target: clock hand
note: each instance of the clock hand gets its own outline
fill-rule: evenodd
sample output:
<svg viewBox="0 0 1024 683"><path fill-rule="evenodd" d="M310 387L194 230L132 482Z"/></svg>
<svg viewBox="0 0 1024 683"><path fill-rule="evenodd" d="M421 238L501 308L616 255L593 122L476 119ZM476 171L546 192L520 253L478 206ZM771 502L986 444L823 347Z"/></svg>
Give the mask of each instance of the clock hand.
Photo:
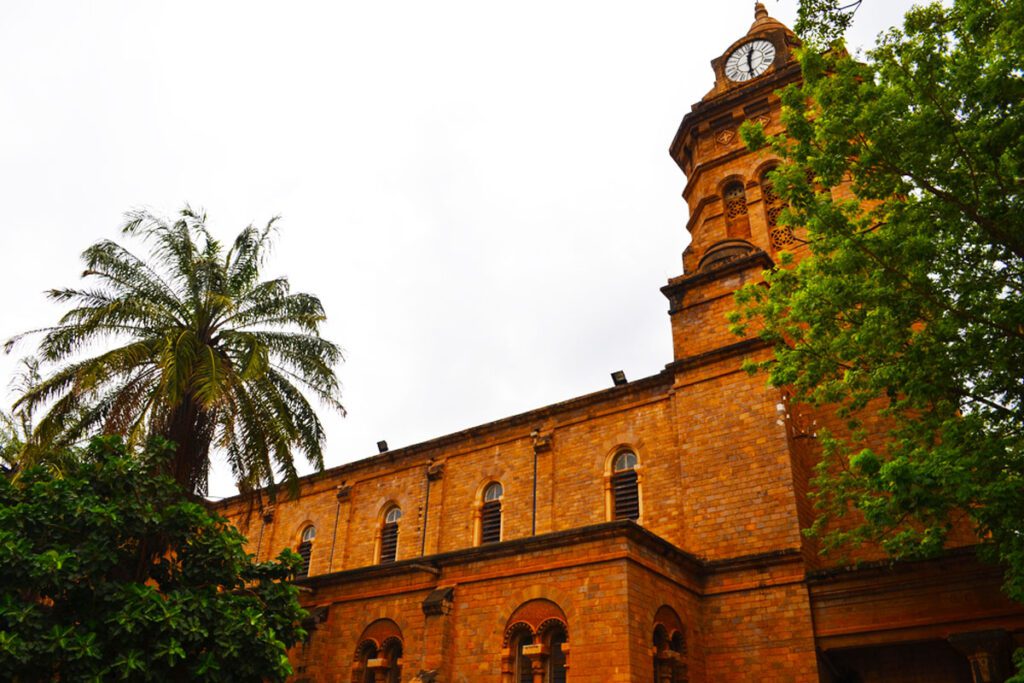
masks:
<svg viewBox="0 0 1024 683"><path fill-rule="evenodd" d="M752 73L754 69L752 59L753 50L752 49L747 52L746 58L747 56L748 73Z"/></svg>

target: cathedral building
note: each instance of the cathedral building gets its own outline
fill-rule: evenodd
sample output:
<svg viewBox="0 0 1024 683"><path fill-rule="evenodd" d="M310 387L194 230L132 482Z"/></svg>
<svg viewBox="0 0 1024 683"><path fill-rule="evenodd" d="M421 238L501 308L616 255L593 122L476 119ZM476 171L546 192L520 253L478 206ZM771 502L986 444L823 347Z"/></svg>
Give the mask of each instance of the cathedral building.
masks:
<svg viewBox="0 0 1024 683"><path fill-rule="evenodd" d="M737 129L746 120L761 122L771 134L781 131L777 90L801 78L793 52L799 40L759 4L751 28L711 62L715 86L683 119L669 151L685 175L691 242L683 254L683 272L660 289L667 300L674 354L661 373L631 382L620 376L605 389L301 478L299 495L254 513L242 498L227 499L217 507L248 536L251 550L263 561L290 547L303 556L302 601L310 611L309 638L291 652L297 682L561 683L758 681L762 683L999 682L1008 677L1010 652L1024 642L1024 610L1001 596L999 569L976 561L969 535L938 560L896 564L869 561L854 568L827 564L801 532L813 518L806 491L817 448L813 430L787 409L785 394L741 370L742 362L767 358L773 351L757 338L738 339L728 331L726 319L735 289L760 279L782 249L801 252L800 234L776 221L783 207L766 176L777 162L768 151L750 152L739 139Z"/></svg>

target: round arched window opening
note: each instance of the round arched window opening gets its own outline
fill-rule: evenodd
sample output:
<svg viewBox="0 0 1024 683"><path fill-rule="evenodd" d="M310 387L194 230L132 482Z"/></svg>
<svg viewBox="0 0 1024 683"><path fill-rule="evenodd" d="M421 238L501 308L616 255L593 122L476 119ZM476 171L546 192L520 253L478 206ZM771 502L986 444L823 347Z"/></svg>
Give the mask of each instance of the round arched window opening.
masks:
<svg viewBox="0 0 1024 683"><path fill-rule="evenodd" d="M300 542L297 549L297 553L302 557L302 563L297 572L298 577L308 576L310 564L313 542L316 535L316 529L314 525L308 525L302 531L300 538Z"/></svg>
<svg viewBox="0 0 1024 683"><path fill-rule="evenodd" d="M638 461L635 453L631 451L623 451L618 454L615 457L613 465L613 472L623 472L633 470L635 470Z"/></svg>
<svg viewBox="0 0 1024 683"><path fill-rule="evenodd" d="M503 489L500 483L496 482L492 482L485 489L483 498L485 503L499 500L503 494Z"/></svg>
<svg viewBox="0 0 1024 683"><path fill-rule="evenodd" d="M386 513L385 520L385 524L397 524L400 519L401 519L402 515L401 509L397 507L393 507Z"/></svg>
<svg viewBox="0 0 1024 683"><path fill-rule="evenodd" d="M479 527L479 544L497 543L501 541L502 521L501 499L503 494L503 489L501 484L497 482L492 482L485 487L483 495L483 504L480 510Z"/></svg>

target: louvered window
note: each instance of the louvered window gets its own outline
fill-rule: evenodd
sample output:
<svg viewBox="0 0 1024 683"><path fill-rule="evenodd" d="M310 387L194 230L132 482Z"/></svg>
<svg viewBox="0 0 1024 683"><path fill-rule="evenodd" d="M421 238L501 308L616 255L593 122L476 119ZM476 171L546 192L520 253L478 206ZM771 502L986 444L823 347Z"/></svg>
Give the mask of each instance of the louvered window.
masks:
<svg viewBox="0 0 1024 683"><path fill-rule="evenodd" d="M640 517L638 483L638 478L636 470L637 460L636 455L631 451L623 451L615 457L611 482L614 508L614 519L627 519L636 520Z"/></svg>
<svg viewBox="0 0 1024 683"><path fill-rule="evenodd" d="M501 484L494 482L486 487L483 498L484 500L481 512L481 544L496 543L501 541L501 498L503 491Z"/></svg>
<svg viewBox="0 0 1024 683"><path fill-rule="evenodd" d="M382 564L394 562L396 560L398 537L398 525L402 514L400 508L394 507L387 512L382 530L380 560Z"/></svg>
<svg viewBox="0 0 1024 683"><path fill-rule="evenodd" d="M302 563L297 573L299 577L307 576L309 571L313 542L316 535L316 531L315 526L310 525L303 530L300 543L297 550L302 559Z"/></svg>

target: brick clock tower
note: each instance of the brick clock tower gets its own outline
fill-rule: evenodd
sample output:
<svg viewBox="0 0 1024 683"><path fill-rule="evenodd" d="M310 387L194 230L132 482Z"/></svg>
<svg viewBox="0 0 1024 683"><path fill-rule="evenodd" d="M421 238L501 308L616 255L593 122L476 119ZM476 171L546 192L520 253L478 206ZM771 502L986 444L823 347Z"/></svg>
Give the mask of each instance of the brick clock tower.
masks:
<svg viewBox="0 0 1024 683"><path fill-rule="evenodd" d="M724 314L733 306L727 294L771 264L771 258L778 249L791 247L796 242L790 229L776 224L781 207L765 177L778 161L763 151L750 152L739 138L738 127L745 121L760 122L771 135L780 132L780 103L775 91L800 79L800 69L792 50L800 43L791 30L769 16L763 4L757 3L754 22L746 34L710 63L715 75L714 87L683 119L669 152L688 179L683 195L688 205L691 242L683 254L684 275L673 279L663 290L671 303L674 354L676 361L733 346L739 340L725 329Z"/></svg>

